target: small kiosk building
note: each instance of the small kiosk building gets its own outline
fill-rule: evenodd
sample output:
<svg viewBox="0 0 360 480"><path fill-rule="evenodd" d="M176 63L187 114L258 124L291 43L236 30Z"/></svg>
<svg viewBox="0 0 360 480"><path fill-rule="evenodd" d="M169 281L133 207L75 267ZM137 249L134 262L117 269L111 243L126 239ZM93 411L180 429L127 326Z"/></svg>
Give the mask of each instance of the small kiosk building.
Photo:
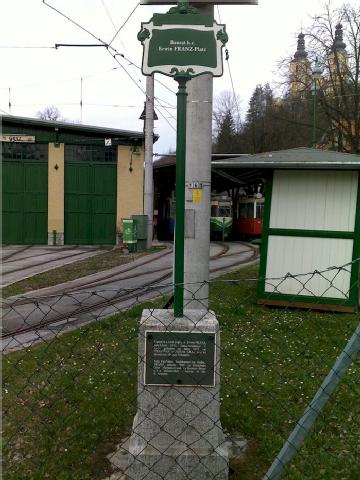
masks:
<svg viewBox="0 0 360 480"><path fill-rule="evenodd" d="M359 182L360 156L305 148L283 151L253 156L252 165L260 167L262 162L273 171L268 177L266 192L262 243L261 248L260 281L257 302L268 305L309 307L337 311L353 311L358 308L359 299L360 227L360 193Z"/></svg>

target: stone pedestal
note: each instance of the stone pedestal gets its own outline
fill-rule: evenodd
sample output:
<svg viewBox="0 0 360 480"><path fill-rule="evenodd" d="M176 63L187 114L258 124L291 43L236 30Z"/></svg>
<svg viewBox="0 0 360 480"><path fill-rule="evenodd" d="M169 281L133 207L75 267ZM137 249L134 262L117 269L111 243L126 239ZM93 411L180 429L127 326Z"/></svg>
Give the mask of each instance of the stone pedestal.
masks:
<svg viewBox="0 0 360 480"><path fill-rule="evenodd" d="M138 399L138 406L129 443L128 467L126 473L128 480L206 480L226 480L228 476L228 444L225 439L220 422L220 342L218 321L212 312L197 310L186 311L184 318L174 319L173 310L143 310L139 333ZM145 374L147 358L146 349L146 336L148 331L155 332L181 332L210 334L215 343L214 386L191 385L187 386L167 385L145 385Z"/></svg>

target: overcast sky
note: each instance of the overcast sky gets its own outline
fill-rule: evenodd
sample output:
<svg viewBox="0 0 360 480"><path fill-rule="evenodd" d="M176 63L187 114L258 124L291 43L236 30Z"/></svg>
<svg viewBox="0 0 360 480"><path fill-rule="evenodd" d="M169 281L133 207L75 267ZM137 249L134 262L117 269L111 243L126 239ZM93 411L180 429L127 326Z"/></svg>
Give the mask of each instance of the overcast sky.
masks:
<svg viewBox="0 0 360 480"><path fill-rule="evenodd" d="M97 43L95 39L39 0L1 0L0 35L0 105L1 113L32 117L49 105L56 105L64 118L90 125L107 126L121 129L142 131L143 122L138 119L143 109L145 82L140 70L118 56L119 64L105 48L54 48L55 43ZM297 34L311 24L311 17L324 11L324 0L259 0L259 6L227 6L215 7L215 18L226 24L229 37L228 47L230 55L229 63L236 93L240 96L242 114L246 112L249 98L257 84L272 83L277 77L277 64L280 59L293 54L296 49ZM169 7L149 6L137 6L137 0L46 0L48 4L59 10L100 39L108 43L117 31L131 15L111 45L137 66L141 65L142 48L136 37L142 21L148 21L154 12L165 12ZM154 147L157 153L166 153L175 146L176 82L170 78L157 74L155 88L159 120L155 123L156 131L161 137ZM214 95L226 90L232 90L228 67L224 64L224 77L214 79ZM341 5L344 0L332 0L333 7ZM42 48L17 48L13 47L46 47ZM81 83L83 107L81 111ZM359 0L349 0L354 5Z"/></svg>

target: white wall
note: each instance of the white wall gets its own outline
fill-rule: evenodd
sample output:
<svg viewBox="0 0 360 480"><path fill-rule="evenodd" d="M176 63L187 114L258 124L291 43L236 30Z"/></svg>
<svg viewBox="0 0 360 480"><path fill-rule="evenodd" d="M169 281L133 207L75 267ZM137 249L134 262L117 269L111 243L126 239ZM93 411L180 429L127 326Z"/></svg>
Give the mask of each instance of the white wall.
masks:
<svg viewBox="0 0 360 480"><path fill-rule="evenodd" d="M285 294L339 298L347 298L350 286L350 279L351 265L339 272L339 269L330 270L319 275L305 275L310 272L325 270L332 266L339 267L352 261L353 240L306 237L270 236L268 240L268 248L266 274L267 281L265 285L265 291ZM302 274L294 278L282 279L288 272L293 275Z"/></svg>
<svg viewBox="0 0 360 480"><path fill-rule="evenodd" d="M358 173L353 171L287 171L279 170L274 172L270 222L270 228L283 228L317 230L354 231L358 178Z"/></svg>
<svg viewBox="0 0 360 480"><path fill-rule="evenodd" d="M270 228L323 231L353 232L355 224L358 178L358 172L348 171L289 171L279 170L274 172L270 219ZM300 231L296 236L284 235L270 235L268 239L266 274L267 281L265 285L265 291L293 295L326 297L344 299L348 298L350 285L351 265L340 271L328 267L340 267L352 261L353 239L325 238L302 236ZM328 270L322 274L311 275L310 272ZM298 277L282 279L289 273Z"/></svg>

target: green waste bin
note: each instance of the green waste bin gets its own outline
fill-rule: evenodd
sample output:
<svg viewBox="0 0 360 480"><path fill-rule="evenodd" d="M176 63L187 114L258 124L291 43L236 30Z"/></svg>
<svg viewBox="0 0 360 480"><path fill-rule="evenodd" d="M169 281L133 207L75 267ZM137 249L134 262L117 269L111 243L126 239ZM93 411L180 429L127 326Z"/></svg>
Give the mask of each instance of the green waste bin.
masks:
<svg viewBox="0 0 360 480"><path fill-rule="evenodd" d="M138 242L137 243L138 251L146 249L147 229L147 222L148 218L147 215L132 215L131 218L135 221L137 230L137 238Z"/></svg>
<svg viewBox="0 0 360 480"><path fill-rule="evenodd" d="M134 219L122 219L123 242L127 247L130 253L131 252L136 252L137 250L137 227L136 223Z"/></svg>

